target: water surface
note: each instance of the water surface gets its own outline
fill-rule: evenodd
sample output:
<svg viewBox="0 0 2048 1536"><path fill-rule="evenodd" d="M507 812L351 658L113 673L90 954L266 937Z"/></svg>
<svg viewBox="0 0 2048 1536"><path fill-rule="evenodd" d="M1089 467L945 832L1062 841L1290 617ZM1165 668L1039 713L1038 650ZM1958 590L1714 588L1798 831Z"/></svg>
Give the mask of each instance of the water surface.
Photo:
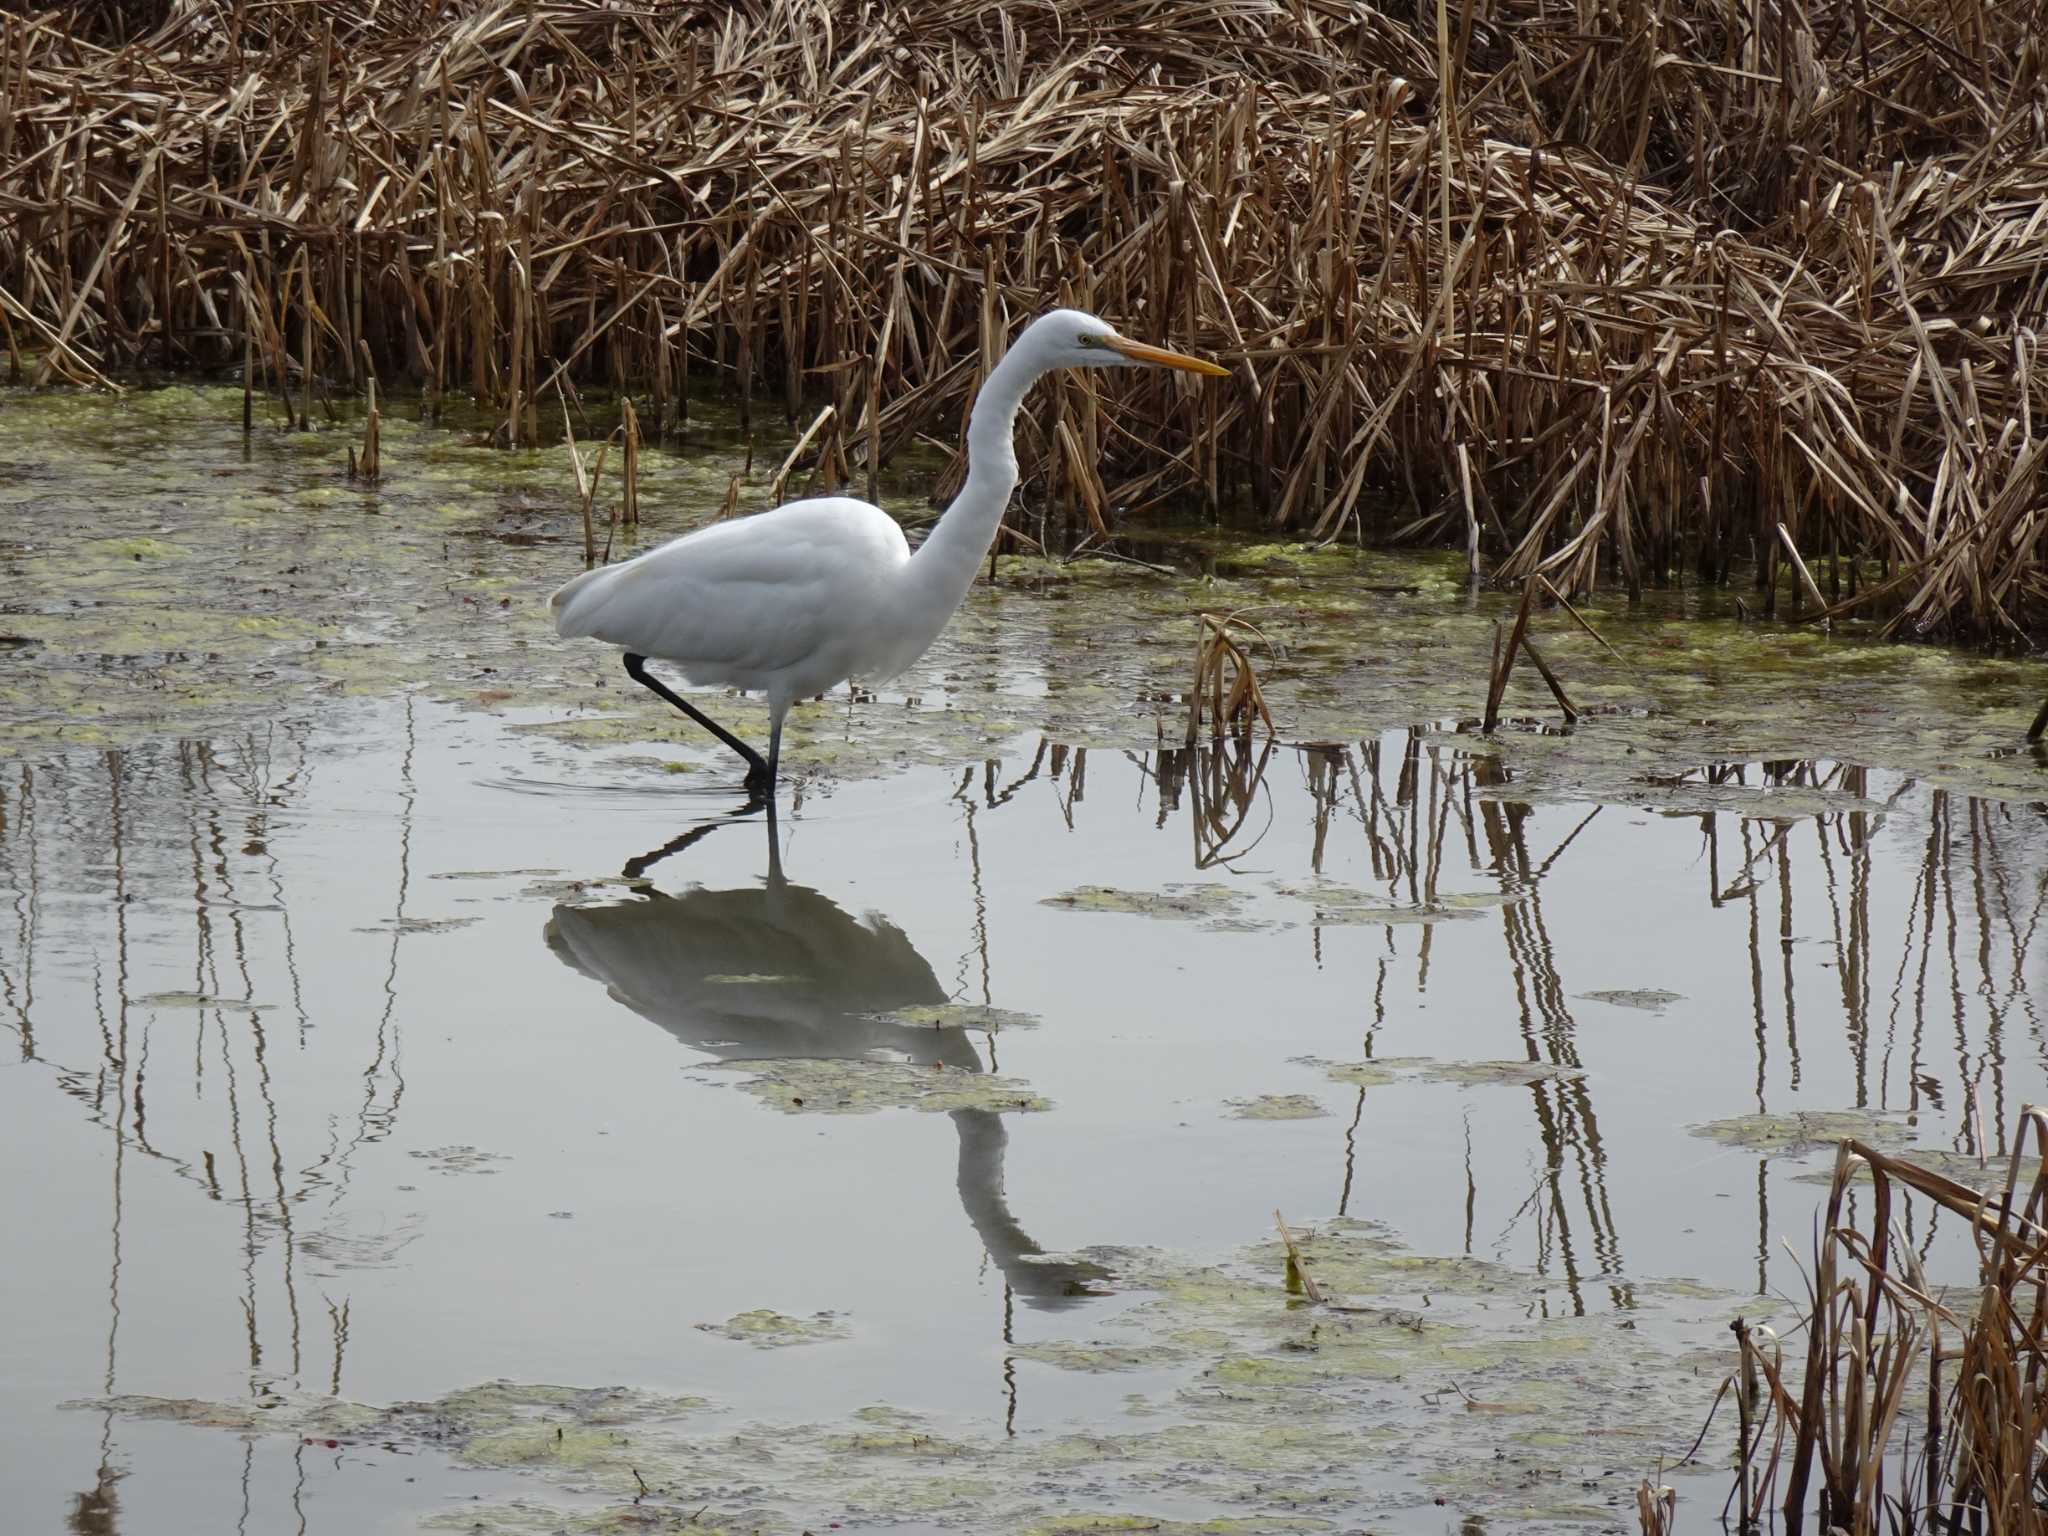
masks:
<svg viewBox="0 0 2048 1536"><path fill-rule="evenodd" d="M610 668L538 627L532 597L575 556L546 477L449 510L405 480L347 511L380 526L359 539L320 510L330 471L284 434L224 464L301 498L232 515L145 467L94 538L156 541L92 556L51 514L72 491L16 502L6 692L22 741L0 773L0 1010L14 1043L0 1088L9 1169L0 1396L9 1502L31 1531L401 1530L496 1499L578 1500L580 1487L355 1438L224 1433L103 1406L118 1400L407 1402L499 1379L696 1397L723 1424L834 1425L882 1405L986 1443L1117 1432L1215 1386L1199 1360L1142 1355L1128 1371L1061 1368L1138 1317L1132 1253L1222 1261L1290 1222L1373 1221L1417 1253L1489 1261L1527 1280L1501 1315L1586 1329L1628 1324L1677 1277L1734 1300L1795 1291L1829 1150L1693 1134L1712 1122L1803 1112L1967 1162L2003 1155L2014 1110L2044 1094L2048 770L1985 744L2008 712L2023 716L2038 669L1702 625L1674 674L1590 684L1640 701L1569 736L1479 741L1449 711L1496 610L1436 581L1352 608L1407 604L1430 654L1402 653L1342 602L1358 570L1265 577L1300 640L1271 665L1288 741L1180 748L1174 677L1192 636L1167 616L1208 599L1145 571L1014 582L976 596L950 638L901 686L806 711L776 827L739 810L734 774L649 698L594 692ZM1709 718L1669 703L1775 644L1829 660L1814 710L1867 711L1862 736L1771 713L1768 679ZM1389 1459L1323 1515L1442 1528L1423 1469ZM1605 619L1639 658L1682 629L1674 612ZM804 1518L910 1522L847 1500ZM1961 1250L1916 1229L1931 1263L1962 1275ZM514 521L536 541L442 537ZM418 463L475 455L423 432ZM194 570L238 579L195 607ZM174 416L180 453L222 447ZM1443 1393L1439 1370L1388 1392Z"/></svg>

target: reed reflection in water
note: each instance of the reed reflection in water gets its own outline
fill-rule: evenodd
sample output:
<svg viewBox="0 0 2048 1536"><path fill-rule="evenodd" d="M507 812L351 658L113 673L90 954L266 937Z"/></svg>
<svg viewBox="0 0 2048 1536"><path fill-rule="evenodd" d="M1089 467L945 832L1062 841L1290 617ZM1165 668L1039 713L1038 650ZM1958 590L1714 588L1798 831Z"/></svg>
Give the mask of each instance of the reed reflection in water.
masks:
<svg viewBox="0 0 2048 1536"><path fill-rule="evenodd" d="M1319 877L1335 862L1387 907L1425 912L1452 896L1493 895L1513 1037L1486 1052L1562 1070L1525 1086L1539 1166L1529 1192L1496 1235L1478 1232L1470 1107L1464 1112L1464 1251L1511 1251L1541 1274L1561 1277L1573 1312L1585 1311L1591 1283L1616 1307L1633 1305L1595 1093L1621 1091L1585 1053L1575 999L1604 1005L1602 987L1609 953L1637 938L1639 890L1605 890L1591 947L1556 940L1546 902L1557 871L1575 857L1627 871L1630 830L1647 816L1697 827L1696 910L1744 914L1744 943L1719 968L1743 978L1756 1114L1799 1108L1816 1050L1827 1049L1852 1085L1846 1107L1916 1116L1946 1110L1944 1080L1960 1095L1950 1150L2004 1158L2014 1029L2027 1052L2024 1081L2037 1085L2048 1059L2038 993L2048 970L2048 805L1985 800L1859 765L1809 759L1707 765L1686 773L1643 776L1607 805L1524 787L1491 751L1463 751L1454 731L1416 729L1362 741L1286 750L1241 741L1124 755L1150 791L1149 823L1190 837L1190 870L1245 875L1271 865L1273 820L1302 799L1308 872ZM1308 961L1321 969L1327 944L1370 942L1377 951L1362 1045L1369 1060L1389 1019L1390 987L1426 999L1440 941L1434 921L1357 926L1340 912L1341 925L1307 924ZM1000 811L1043 778L1065 829L1084 835L1089 753L1040 743L1021 773L995 758L962 778L961 794L978 780L984 812ZM1756 1287L1772 1289L1771 1157L1756 1155ZM1830 985L1818 991L1794 963L1811 905L1820 903ZM1351 1211L1359 1183L1359 1134L1369 1090L1359 1087L1345 1134L1337 1212ZM1508 1250L1505 1241L1525 1225L1534 1241ZM1276 764L1306 795L1270 781ZM1740 1112L1700 1104L1700 1121ZM1699 943L1726 931L1700 927ZM1914 1235L1924 1255L1932 1231Z"/></svg>
<svg viewBox="0 0 2048 1536"><path fill-rule="evenodd" d="M553 951L699 1054L730 1060L871 1055L986 1071L993 1042L874 1015L963 999L1040 1011L1027 1077L1060 1106L1087 1075L1137 1069L1186 1080L1180 1103L1217 1099L1199 1056L1220 1034L1102 1057L1067 1017L1142 996L1143 980L1048 962L1118 950L1135 919L1047 912L1061 861L1127 886L1223 881L1279 926L1245 934L1154 933L1202 985L1251 967L1279 1012L1338 999L1356 1032L1318 1055L1519 1058L1567 1074L1469 1095L1426 1087L1438 1139L1418 1147L1395 1122L1408 1088L1339 1089L1270 1050L1271 1083L1342 1093L1348 1114L1297 1128L1323 1150L1320 1201L1289 1216L1388 1213L1387 1161L1403 1156L1418 1195L1455 1214L1450 1242L1558 1278L1545 1307L1627 1307L1672 1240L1637 1190L1672 1162L1734 1157L1745 1172L1708 1171L1755 1233L1754 1284L1791 1284L1779 1236L1803 1227L1813 1200L1783 1161L1709 1148L1640 1111L1645 1060L1697 1076L1697 1119L1815 1104L1912 1115L1957 1153L2000 1155L2011 1112L2048 1082L2039 993L2048 964L2048 819L2038 805L1977 800L1887 772L1825 762L1727 764L1625 783L1596 803L1529 783L1446 733L1412 730L1347 744L1106 753L1042 741L965 769L834 787L799 820L807 884L753 877L753 859L663 863L665 885L717 867L710 886L554 911ZM136 1431L102 1414L91 1446L50 1402L94 1393L307 1390L370 1395L360 1363L415 1335L394 1296L465 1276L411 1189L462 1103L449 1080L501 1046L509 1017L534 1037L586 1040L591 987L534 944L533 870L581 873L593 837L651 841L671 802L645 794L530 825L531 803L473 825L481 731L409 702L360 739L290 728L126 751L52 753L0 769L0 1023L16 1040L3 1094L20 1204L64 1269L12 1266L23 1315L43 1318L7 1401L18 1444L60 1446L74 1527L111 1530L133 1504ZM1084 1245L1124 1239L1032 1194L1030 1233L1008 1208L1004 1122L954 1111L954 1198L1011 1293L1049 1312L1092 1276L1044 1257L1032 1233ZM1696 981L1661 1024L1606 1001L1632 924L1655 928ZM514 1066L493 1090L528 1095L543 1136L483 1188L607 1166L558 1149L588 1127L553 1108L555 1083ZM898 852L904 807L953 831L914 846L921 906L898 883L884 919L822 893ZM201 1439L242 1460L262 1529L300 1501L302 1453ZM1468 920L1368 922L1279 889L1320 889L1319 879L1408 914L1476 902ZM1244 1183L1279 1181L1269 1129L1217 1123ZM746 1156L800 1157L799 1128L747 1103ZM1078 1122L1059 1107L1018 1129L1018 1182ZM531 1229L505 1225L478 1267L518 1273L538 1247ZM681 1077L645 1088L680 1115L705 1103ZM44 1147L96 1138L101 1160L49 1164ZM594 1082L635 1048L609 1039L588 1070ZM1644 1045L1612 1019L1678 1031Z"/></svg>

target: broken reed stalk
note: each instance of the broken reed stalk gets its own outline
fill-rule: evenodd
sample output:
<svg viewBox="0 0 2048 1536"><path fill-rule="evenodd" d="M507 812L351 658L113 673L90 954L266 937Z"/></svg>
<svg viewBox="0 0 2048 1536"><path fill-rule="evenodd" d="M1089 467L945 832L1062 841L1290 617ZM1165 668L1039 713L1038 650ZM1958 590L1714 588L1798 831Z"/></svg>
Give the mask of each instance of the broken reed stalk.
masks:
<svg viewBox="0 0 2048 1536"><path fill-rule="evenodd" d="M254 374L253 351L253 332L249 322L248 308L245 303L243 311L242 337L243 345L242 378L242 432L245 439L251 435L253 428L253 384ZM4 309L0 309L0 314L4 314Z"/></svg>
<svg viewBox="0 0 2048 1536"><path fill-rule="evenodd" d="M711 520L715 522L727 520L737 515L739 507L740 494L744 478L743 474L732 474L730 478L719 508Z"/></svg>
<svg viewBox="0 0 2048 1536"><path fill-rule="evenodd" d="M1515 620L1492 668L1481 727L1482 733L1490 733L1498 726L1500 709L1508 679L1528 626L1536 581L1533 576L1525 581Z"/></svg>
<svg viewBox="0 0 2048 1536"><path fill-rule="evenodd" d="M1582 713L1572 702L1555 674L1543 658L1532 637L1524 633L1521 642L1521 648L1536 668L1561 709L1567 725L1575 724Z"/></svg>
<svg viewBox="0 0 2048 1536"><path fill-rule="evenodd" d="M623 446L621 522L636 527L640 521L638 492L640 436L637 414L630 397L621 397Z"/></svg>
<svg viewBox="0 0 2048 1536"><path fill-rule="evenodd" d="M599 444L597 455L587 482L583 484L581 519L586 539L586 566L598 563L594 542L594 502L601 480L605 459L610 447L610 439ZM617 513L615 508L608 527L602 558L608 564L611 545L611 534L616 525ZM582 479L580 459L572 449L572 457L577 463L579 483Z"/></svg>
<svg viewBox="0 0 2048 1536"><path fill-rule="evenodd" d="M1826 622L1825 613L1829 605L1797 547L1786 524L1780 521L1777 525L1777 533L1793 564L1805 593L1819 609L1823 610L1822 623Z"/></svg>
<svg viewBox="0 0 2048 1536"><path fill-rule="evenodd" d="M580 451L575 438L566 398L558 385L557 396L563 418L565 437L576 482L583 536L585 566L587 570L596 566L597 554L592 504L594 491L591 479L587 476Z"/></svg>
<svg viewBox="0 0 2048 1536"><path fill-rule="evenodd" d="M1277 737L1277 729L1263 697L1263 691L1248 652L1231 637L1233 628L1257 637L1258 631L1235 614L1221 616L1199 613L1194 677L1190 688L1185 743L1190 746L1197 740L1205 701L1208 705L1212 739L1220 741L1228 729L1248 739L1256 716L1263 723L1270 737ZM1225 682L1226 667L1230 675L1227 688Z"/></svg>
<svg viewBox="0 0 2048 1536"><path fill-rule="evenodd" d="M1644 1536L1671 1536L1676 1527L1677 1490L1667 1485L1655 1485L1646 1477L1635 1490L1639 1528Z"/></svg>
<svg viewBox="0 0 2048 1536"><path fill-rule="evenodd" d="M1621 656L1599 633L1571 602L1565 598L1546 577L1538 577L1545 591L1568 615L1584 631L1611 657L1617 661L1622 661Z"/></svg>
<svg viewBox="0 0 2048 1536"><path fill-rule="evenodd" d="M1161 0L693 0L626 13L595 0L344 9L190 0L173 7L77 6L9 18L0 125L0 303L40 382L107 382L158 346L179 366L232 367L229 306L244 280L266 307L255 347L304 426L326 355L432 391L468 388L514 446L533 443L541 394L562 379L650 387L681 416L692 369L720 371L737 396L838 412L810 449L844 485L926 436L952 442L994 346L1048 304L1087 303L1134 332L1227 358L1238 383L1208 392L1135 371L1055 392L1019 450L1028 490L1078 521L1194 488L1299 533L1480 542L1503 583L1541 574L1574 599L1603 583L1715 582L1784 555L1774 524L1821 530L1850 590L1822 611L1878 618L1890 633L2002 640L2048 628L2048 379L2038 361L2048 162L2034 114L2040 6L1804 0L1736 21L1722 4L1561 9L1542 0L1475 0L1402 13L1226 0L1188 10Z"/></svg>
<svg viewBox="0 0 2048 1536"><path fill-rule="evenodd" d="M1275 1223L1286 1253L1288 1278L1298 1283L1304 1294L1313 1302L1322 1303L1325 1298L1307 1267L1294 1238L1281 1212L1276 1208L1274 1212Z"/></svg>
<svg viewBox="0 0 2048 1536"><path fill-rule="evenodd" d="M366 344L359 341L364 369L367 404L363 441L360 456L351 462L351 476L367 481L375 481L381 477L381 440L376 371ZM245 420L247 413L247 399L245 391Z"/></svg>
<svg viewBox="0 0 2048 1536"><path fill-rule="evenodd" d="M780 506L783 500L786 481L793 468L817 434L836 418L836 406L828 403L815 416L785 457L771 482L769 497L769 506Z"/></svg>

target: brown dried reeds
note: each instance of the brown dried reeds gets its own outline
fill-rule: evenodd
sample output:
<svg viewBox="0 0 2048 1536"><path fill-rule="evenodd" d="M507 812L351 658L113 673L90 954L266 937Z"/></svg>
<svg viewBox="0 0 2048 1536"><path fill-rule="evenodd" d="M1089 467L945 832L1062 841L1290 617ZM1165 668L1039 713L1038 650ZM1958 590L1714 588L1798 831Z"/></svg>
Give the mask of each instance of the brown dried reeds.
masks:
<svg viewBox="0 0 2048 1536"><path fill-rule="evenodd" d="M1213 739L1220 741L1226 733L1248 740L1256 722L1263 722L1270 738L1278 734L1248 651L1235 635L1264 639L1254 627L1237 614L1220 616L1204 613L1197 615L1197 645L1193 678L1189 691L1185 745L1195 744L1206 704Z"/></svg>
<svg viewBox="0 0 2048 1536"><path fill-rule="evenodd" d="M1498 726L1507 684L1517 658L1526 655L1559 705L1567 727L1576 723L1582 713L1572 701L1554 670L1545 660L1528 631L1536 589L1539 583L1556 595L1545 577L1534 573L1524 580L1521 603L1503 646L1499 625L1495 625L1495 654L1489 676L1489 686L1480 730L1490 733ZM1581 616L1560 598L1559 603L1571 612L1575 621L1599 638Z"/></svg>
<svg viewBox="0 0 2048 1536"><path fill-rule="evenodd" d="M691 373L725 377L743 411L834 412L812 445L832 481L860 478L921 435L953 440L972 392L1023 313L1063 301L1233 362L1238 388L1201 392L1157 373L1065 381L1026 423L1019 456L1041 495L1092 526L1186 488L1312 536L1454 537L1511 583L1540 572L1566 593L1743 575L1776 592L1787 544L1808 564L1805 615L1876 614L1893 630L1997 638L2048 626L2039 340L2048 288L2048 0L1695 0L1596 7L1485 0L1383 11L1338 0L693 0L647 8L600 0L481 0L365 11L193 0L168 8L92 4L0 18L0 312L43 378L98 383L143 360L228 368L243 354L304 421L322 370L357 388L364 368L484 402L509 445L535 440L540 398L564 379L651 390L657 433L686 416Z"/></svg>
<svg viewBox="0 0 2048 1536"><path fill-rule="evenodd" d="M2048 1113L2024 1108L2001 1193L1987 1195L1858 1141L1842 1142L1815 1250L1809 1293L1803 1375L1791 1381L1782 1346L1771 1330L1735 1324L1741 1362L1733 1379L1740 1415L1736 1486L1728 1499L1744 1530L1766 1523L1775 1502L1791 1536L1814 1514L1821 1529L1859 1536L1949 1530L2028 1536L2048 1531L2048 1179L2038 1164L2030 1184L2020 1182L2024 1153L2048 1153ZM1919 1253L1900 1228L1907 1202L1917 1199L1959 1217L1975 1242L1979 1281L1973 1298L1953 1304L1927 1279ZM1843 1214L1859 1171L1871 1181L1867 1229Z"/></svg>

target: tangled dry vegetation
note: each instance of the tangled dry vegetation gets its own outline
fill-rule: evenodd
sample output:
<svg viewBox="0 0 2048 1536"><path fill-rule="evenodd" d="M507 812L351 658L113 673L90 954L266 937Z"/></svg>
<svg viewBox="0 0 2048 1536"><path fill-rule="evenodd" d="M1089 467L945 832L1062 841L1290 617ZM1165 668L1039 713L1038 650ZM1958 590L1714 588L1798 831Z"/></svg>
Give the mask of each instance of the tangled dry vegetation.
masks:
<svg viewBox="0 0 2048 1536"><path fill-rule="evenodd" d="M1793 1337L1735 1322L1740 1366L1723 1388L1737 1407L1736 1480L1723 1511L1742 1532L1766 1529L1777 1514L1789 1536L1799 1536L1806 1515L1817 1514L1819 1530L1853 1536L1896 1536L1967 1531L1979 1536L2039 1536L2048 1529L2048 1184L2038 1158L2048 1151L2048 1112L2029 1106L2020 1112L2016 1144L1971 1186L1856 1141L1840 1144L1830 1196L1817 1231L1803 1327ZM1944 1216L1975 1244L1978 1280L1974 1290L1935 1285L1923 1267ZM1638 1506L1644 1533L1666 1536L1675 1507L1647 1482Z"/></svg>
<svg viewBox="0 0 2048 1536"><path fill-rule="evenodd" d="M303 412L319 377L363 385L365 368L486 401L507 441L531 440L558 387L631 386L662 428L686 412L688 380L715 369L746 402L816 428L804 450L825 481L853 482L922 434L951 444L982 371L1021 315L1063 300L1233 363L1237 386L1199 392L1162 377L1065 380L1026 436L1024 465L1056 506L1098 525L1178 490L1248 503L1286 530L1466 541L1507 581L1542 570L1561 591L1732 576L1814 612L1861 612L1902 631L1997 640L2048 628L2038 337L2048 243L2047 0L1440 0L1379 10L1355 0L481 0L336 7L280 0L88 0L6 20L0 55L0 313L31 374L91 382L138 361L254 368Z"/></svg>

